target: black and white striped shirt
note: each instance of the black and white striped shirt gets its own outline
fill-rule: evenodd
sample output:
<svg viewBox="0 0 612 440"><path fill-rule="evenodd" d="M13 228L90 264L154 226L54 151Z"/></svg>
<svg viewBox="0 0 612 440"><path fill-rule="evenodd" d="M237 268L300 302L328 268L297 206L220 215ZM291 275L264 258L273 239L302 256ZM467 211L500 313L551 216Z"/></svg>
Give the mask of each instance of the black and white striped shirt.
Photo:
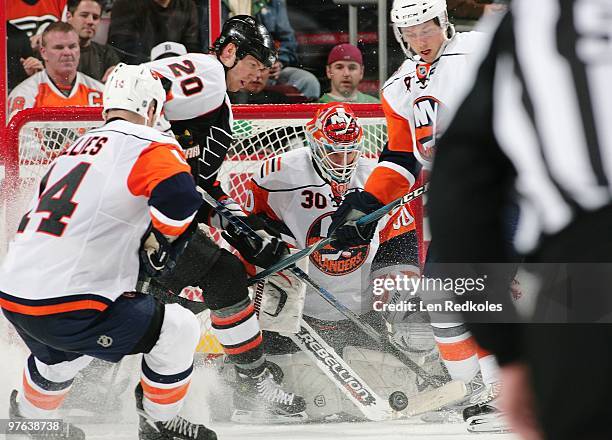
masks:
<svg viewBox="0 0 612 440"><path fill-rule="evenodd" d="M500 256L503 245L503 210L517 192L521 211L515 242L516 248L523 253L533 251L543 237L553 236L567 227L579 213L594 211L612 203L612 1L590 0L515 0L493 36L489 52L483 60L474 85L438 147L430 189L430 213L434 240L446 257L460 256L466 246L474 249L474 258L495 258Z"/></svg>

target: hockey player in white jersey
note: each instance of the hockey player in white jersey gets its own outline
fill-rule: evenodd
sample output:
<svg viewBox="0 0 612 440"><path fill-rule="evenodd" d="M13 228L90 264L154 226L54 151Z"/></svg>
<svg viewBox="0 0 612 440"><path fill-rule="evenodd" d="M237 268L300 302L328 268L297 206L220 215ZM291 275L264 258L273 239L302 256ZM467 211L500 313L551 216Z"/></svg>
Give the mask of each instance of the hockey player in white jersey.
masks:
<svg viewBox="0 0 612 440"><path fill-rule="evenodd" d="M303 249L327 236L332 215L346 195L361 190L376 163L375 159L364 157L364 135L362 127L349 105L341 103L330 103L318 108L312 120L305 125L307 146L284 153L267 160L253 175L248 184L246 210L259 215L281 232L284 239L297 249ZM419 276L416 232L414 222L406 208L401 207L379 221L372 241L368 244L353 246L344 250L336 249L329 245L311 255L307 264L309 276L381 333L387 334L382 304L386 304L388 298L373 295L371 278L400 275ZM380 349L355 324L326 302L310 286L305 294L304 318L337 352L358 360L364 366L363 377L383 391L396 378L384 377L382 370L391 366L406 372L406 377L411 377L412 372L398 361L385 364ZM335 397L337 393L326 378L319 382L315 379L322 374L316 368L301 364L299 354L295 361L302 366L298 377L317 382L313 389L328 402L322 406L309 406L309 417L328 417L339 413L357 417L362 416L351 404ZM286 270L280 275L275 275L267 279L262 288L264 299L269 291L274 298L281 289L290 297L298 295L301 281ZM265 332L265 347L276 354L290 353L298 350L290 340L271 332ZM297 379L295 384L304 396L315 398L308 386L302 386ZM427 333L421 342L433 347L431 331L426 323ZM281 356L277 361L287 366L293 365L293 356ZM417 386L414 382L396 384L403 387ZM291 303L289 298L284 306L289 309ZM289 374L289 379L295 380L294 374ZM422 350L417 356L424 357Z"/></svg>
<svg viewBox="0 0 612 440"><path fill-rule="evenodd" d="M250 16L238 15L226 21L219 37L214 43L210 54L192 54L160 59L148 64L167 85L168 99L164 107L164 115L170 121L173 132L179 136L198 186L218 200L222 201L254 229L262 232L267 238L261 243L254 243L230 225L205 204L196 215L197 222L222 230L225 238L250 263L263 268L272 264L287 253L287 245L276 237L265 232L263 223L255 216L247 216L237 204L229 199L216 179L232 140L231 130L233 121L230 103L226 91L238 91L262 69L270 67L277 59L274 44L267 30ZM217 245L198 229L173 274L155 279L150 283L152 292L167 297L167 290L179 295L184 288L202 290L207 308L211 310L212 329L230 361L235 365L239 382L234 401L237 410L232 418L239 422L261 421L265 418L299 421L304 417L305 402L301 397L286 391L274 381L264 355L261 331L247 287L247 275L244 266L238 257ZM204 309L193 306L192 310L196 313Z"/></svg>
<svg viewBox="0 0 612 440"><path fill-rule="evenodd" d="M479 51L487 42L486 35L479 32L456 33L448 18L445 0L395 0L390 14L395 36L408 58L385 83L381 92L382 104L387 122L388 140L377 165L365 185L365 191L348 196L333 218L332 230L340 247L367 242L374 232L372 226L358 227L348 220L370 212L406 194L415 183L416 177L422 172L425 181L433 159L436 139L440 136L458 104L474 72ZM499 390L497 363L492 355L480 349L464 324L431 321L441 356L452 378L462 380L472 386L472 396L467 403L473 403L497 394ZM428 263L432 262L432 256L427 256Z"/></svg>
<svg viewBox="0 0 612 440"><path fill-rule="evenodd" d="M152 128L161 111L165 96L162 84L147 67L119 64L111 74L104 91L104 125L81 136L52 162L23 218L0 271L0 304L7 319L13 324L30 351L20 390L11 394L10 415L13 419L51 419L66 396L77 373L95 358L117 363L124 355L143 353L141 379L135 391L137 411L140 419L139 438L143 440L197 439L215 440L216 434L202 425L191 423L178 415L188 391L192 372L194 351L199 338L199 323L191 312L177 304L165 305L151 296L135 292L140 265L153 275L165 272L175 263L191 233L190 226L202 202L181 149L175 139ZM75 426L62 426L63 432L33 433L32 438L85 438L83 431Z"/></svg>

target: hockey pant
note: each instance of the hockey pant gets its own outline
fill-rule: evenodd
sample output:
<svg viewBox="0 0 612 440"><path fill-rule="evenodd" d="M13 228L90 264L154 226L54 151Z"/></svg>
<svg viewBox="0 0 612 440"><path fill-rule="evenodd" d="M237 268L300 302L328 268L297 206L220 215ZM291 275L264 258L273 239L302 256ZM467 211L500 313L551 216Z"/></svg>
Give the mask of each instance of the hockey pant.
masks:
<svg viewBox="0 0 612 440"><path fill-rule="evenodd" d="M144 392L143 408L153 419L163 421L172 419L178 414L189 387L193 366L193 357L200 335L198 320L191 312L177 304L165 305L151 296L135 293L126 293L110 304L103 311L88 309L75 310L68 312L47 314L41 303L39 310L32 311L32 302L2 294L3 299L11 301L10 309L27 311L33 314L18 313L10 310L5 305L3 311L31 352L25 367L19 397L19 410L25 418L52 418L67 395L78 372L87 366L95 358L117 363L124 355L144 353L141 372L141 382Z"/></svg>
<svg viewBox="0 0 612 440"><path fill-rule="evenodd" d="M151 284L153 291L160 298L176 297L185 289L199 289L202 293L205 302L201 307L191 308L194 313L198 313L208 307L211 311L212 331L223 347L225 353L238 369L254 374L263 371L265 360L260 327L253 304L249 297L247 282L247 273L244 265L240 259L227 250L222 249L199 229L190 242L172 274L152 280Z"/></svg>

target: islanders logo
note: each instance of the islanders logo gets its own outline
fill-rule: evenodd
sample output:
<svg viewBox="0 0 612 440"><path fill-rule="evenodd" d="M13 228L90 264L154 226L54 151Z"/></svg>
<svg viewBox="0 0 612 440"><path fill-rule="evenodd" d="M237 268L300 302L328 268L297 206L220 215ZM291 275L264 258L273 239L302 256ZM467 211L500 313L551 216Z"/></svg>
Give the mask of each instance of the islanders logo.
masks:
<svg viewBox="0 0 612 440"><path fill-rule="evenodd" d="M328 245L309 256L311 263L324 273L333 276L341 276L355 271L361 267L366 261L370 250L369 245L354 246L344 250L338 250ZM309 228L306 239L306 245L310 246L325 237L321 231L327 231L331 221L331 212L323 215L316 219Z"/></svg>
<svg viewBox="0 0 612 440"><path fill-rule="evenodd" d="M441 134L443 128L444 118L447 112L445 106L438 100L431 96L424 96L416 99L413 104L414 123L415 129L416 151L420 160L424 163L432 164L437 137Z"/></svg>

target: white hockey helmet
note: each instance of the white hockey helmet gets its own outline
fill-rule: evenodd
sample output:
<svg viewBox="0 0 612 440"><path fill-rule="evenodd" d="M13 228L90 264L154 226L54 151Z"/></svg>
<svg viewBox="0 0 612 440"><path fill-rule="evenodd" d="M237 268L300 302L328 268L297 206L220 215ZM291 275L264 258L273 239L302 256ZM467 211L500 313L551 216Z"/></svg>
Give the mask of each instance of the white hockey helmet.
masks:
<svg viewBox="0 0 612 440"><path fill-rule="evenodd" d="M350 106L343 103L333 102L320 107L317 111L313 119L306 124L305 129L306 136L311 148L313 159L321 171L334 182L343 184L349 182L362 152L364 144L363 130Z"/></svg>
<svg viewBox="0 0 612 440"><path fill-rule="evenodd" d="M161 113L163 105L165 101L166 93L159 78L145 65L127 65L123 63L119 63L111 73L106 83L103 96L103 110L104 114L111 109L119 109L133 112L145 118L146 124L149 105L154 101L156 102L155 118L158 119Z"/></svg>
<svg viewBox="0 0 612 440"><path fill-rule="evenodd" d="M441 28L444 30L446 39L451 40L455 34L454 26L450 22L448 17L446 0L394 0L390 15L395 37L402 48L407 57L413 58L414 54L410 49L409 43L405 40L400 29L421 24L433 19L437 19ZM440 51L445 47L443 46Z"/></svg>

